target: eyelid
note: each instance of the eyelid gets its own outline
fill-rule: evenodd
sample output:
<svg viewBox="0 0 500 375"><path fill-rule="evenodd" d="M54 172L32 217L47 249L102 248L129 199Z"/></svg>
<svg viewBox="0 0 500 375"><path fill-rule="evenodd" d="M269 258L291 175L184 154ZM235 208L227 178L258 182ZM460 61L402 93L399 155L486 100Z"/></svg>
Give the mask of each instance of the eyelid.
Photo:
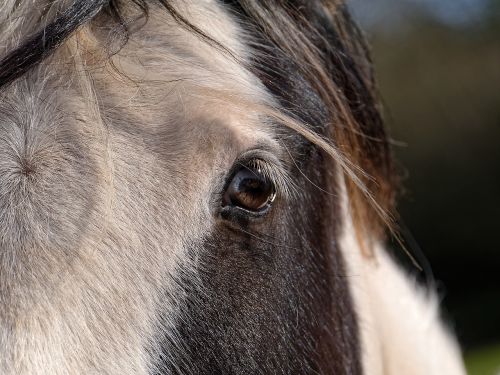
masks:
<svg viewBox="0 0 500 375"><path fill-rule="evenodd" d="M266 150L260 149L252 149L240 155L234 164L235 166L246 167L251 167L260 171L262 175L274 184L277 194L286 199L287 199L296 194L296 186L288 171L285 167L283 162L278 159L275 155ZM236 172L233 169L231 176Z"/></svg>

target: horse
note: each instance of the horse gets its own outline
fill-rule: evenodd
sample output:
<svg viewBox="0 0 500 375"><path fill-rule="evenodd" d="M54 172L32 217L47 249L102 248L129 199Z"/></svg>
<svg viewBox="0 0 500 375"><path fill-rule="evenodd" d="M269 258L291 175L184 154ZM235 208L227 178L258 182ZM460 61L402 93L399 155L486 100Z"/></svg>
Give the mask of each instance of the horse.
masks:
<svg viewBox="0 0 500 375"><path fill-rule="evenodd" d="M387 253L387 234L397 233L395 202L398 183L366 43L344 3L337 0L27 0L3 0L0 13L0 374L386 374L465 374L458 344L440 317L437 294L418 286Z"/></svg>

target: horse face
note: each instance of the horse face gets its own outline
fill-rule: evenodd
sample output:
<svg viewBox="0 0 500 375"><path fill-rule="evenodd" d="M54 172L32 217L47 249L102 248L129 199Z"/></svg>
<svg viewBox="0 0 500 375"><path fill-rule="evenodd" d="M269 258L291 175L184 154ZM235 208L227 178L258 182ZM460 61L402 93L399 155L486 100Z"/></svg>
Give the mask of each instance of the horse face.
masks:
<svg viewBox="0 0 500 375"><path fill-rule="evenodd" d="M227 4L210 3L177 4L181 13L219 44L213 45L175 21L163 8L151 6L148 20L134 20L128 42L115 51L110 18L104 13L72 35L50 58L2 90L0 108L1 197L0 308L0 368L4 374L66 373L243 374L296 373L360 374L357 331L344 265L337 241L342 218L339 208L338 167L324 152L295 132L281 126L265 111L291 101L298 119L317 126L313 130L327 137L329 131L323 124L328 113L315 91L300 77L293 64L275 51L258 51L259 33L244 28ZM128 18L135 19L134 6L123 6Z"/></svg>

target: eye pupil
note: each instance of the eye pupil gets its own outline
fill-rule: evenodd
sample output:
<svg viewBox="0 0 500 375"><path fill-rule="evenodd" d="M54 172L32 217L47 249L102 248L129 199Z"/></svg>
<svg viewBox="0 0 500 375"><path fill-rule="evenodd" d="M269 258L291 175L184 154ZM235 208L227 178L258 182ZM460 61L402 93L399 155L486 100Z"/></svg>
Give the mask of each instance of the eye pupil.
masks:
<svg viewBox="0 0 500 375"><path fill-rule="evenodd" d="M224 205L231 205L246 209L246 210L258 212L263 210L273 201L275 193L273 184L261 174L259 170L255 170L249 167L244 167L235 173L228 187L224 196Z"/></svg>

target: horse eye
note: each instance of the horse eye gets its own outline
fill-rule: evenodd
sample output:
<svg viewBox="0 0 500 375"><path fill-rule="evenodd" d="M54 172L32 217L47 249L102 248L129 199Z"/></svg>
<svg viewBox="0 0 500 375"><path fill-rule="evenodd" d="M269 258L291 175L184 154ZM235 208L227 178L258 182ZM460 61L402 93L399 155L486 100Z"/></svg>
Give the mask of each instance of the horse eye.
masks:
<svg viewBox="0 0 500 375"><path fill-rule="evenodd" d="M255 169L245 165L234 174L231 181L227 187L223 197L223 206L232 206L241 208L249 211L258 213L264 211L274 200L276 195L274 185L261 173L259 169Z"/></svg>

